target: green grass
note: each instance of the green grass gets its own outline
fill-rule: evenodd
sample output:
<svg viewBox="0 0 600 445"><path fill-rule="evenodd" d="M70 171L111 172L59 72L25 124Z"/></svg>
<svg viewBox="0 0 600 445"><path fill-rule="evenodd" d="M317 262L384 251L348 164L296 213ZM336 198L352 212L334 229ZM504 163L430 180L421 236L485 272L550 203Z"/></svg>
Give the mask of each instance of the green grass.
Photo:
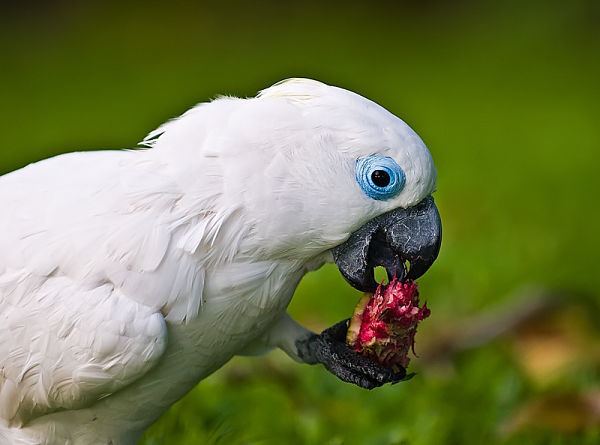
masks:
<svg viewBox="0 0 600 445"><path fill-rule="evenodd" d="M418 3L338 3L285 6L274 2L229 7L180 1L167 4L93 3L77 7L55 6L40 11L7 10L0 20L0 117L3 147L0 153L0 171L5 172L46 156L79 149L130 147L161 122L216 94L253 95L257 90L285 77L304 76L347 87L374 99L403 118L421 134L434 154L439 174L437 200L444 221L444 244L438 263L420 283L433 314L419 335L432 336L435 325L506 302L514 290L528 283L579 290L597 296L600 208L598 204L600 150L600 43L595 35L600 14L595 2L573 1ZM255 443L435 445L440 444L599 444L600 433L592 428L576 434L563 434L531 428L509 439L500 439L499 428L518 406L542 391L524 374L506 342L497 342L476 351L459 355L452 372L431 372L413 361L420 374L409 383L367 392L342 384L319 368L297 365L278 353L259 359L237 359L198 386L146 434L143 444ZM321 328L350 315L357 297L331 266L305 277L292 303L291 312L310 327ZM598 384L598 366L576 370L557 387L583 391Z"/></svg>

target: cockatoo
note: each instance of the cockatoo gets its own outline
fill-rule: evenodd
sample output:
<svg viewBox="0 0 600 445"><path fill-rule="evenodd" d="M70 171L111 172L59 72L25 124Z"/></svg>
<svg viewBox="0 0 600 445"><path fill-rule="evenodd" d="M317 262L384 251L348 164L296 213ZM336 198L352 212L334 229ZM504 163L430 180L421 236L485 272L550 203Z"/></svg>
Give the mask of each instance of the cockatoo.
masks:
<svg viewBox="0 0 600 445"><path fill-rule="evenodd" d="M418 135L396 116L358 94L309 79L291 79L276 84L249 99L223 97L197 106L149 134L136 150L67 153L0 176L0 444L55 445L134 444L148 426L199 382L237 355L256 354L277 347L299 362L322 365L343 380L368 389L402 379L405 373L395 373L351 351L344 343L344 327L335 326L318 335L307 330L285 313L300 278L328 262L335 262L354 288L371 291L376 285L372 270L379 265L400 279L421 277L437 257L442 236L439 215L432 198L437 176L430 153Z"/></svg>

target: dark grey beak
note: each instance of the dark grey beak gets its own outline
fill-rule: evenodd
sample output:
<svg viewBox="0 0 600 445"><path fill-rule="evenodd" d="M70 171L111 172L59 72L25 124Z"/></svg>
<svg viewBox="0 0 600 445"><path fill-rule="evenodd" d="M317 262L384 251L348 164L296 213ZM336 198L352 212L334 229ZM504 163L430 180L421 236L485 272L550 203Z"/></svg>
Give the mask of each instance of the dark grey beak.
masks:
<svg viewBox="0 0 600 445"><path fill-rule="evenodd" d="M374 267L381 266L385 268L389 279L395 276L400 280L410 279L415 280L424 274L437 258L441 244L441 222L439 213L432 197L428 197L412 208L393 210L370 221L350 236L346 242L332 250L334 260L342 274L353 287L362 291L374 291L377 286L374 276Z"/></svg>

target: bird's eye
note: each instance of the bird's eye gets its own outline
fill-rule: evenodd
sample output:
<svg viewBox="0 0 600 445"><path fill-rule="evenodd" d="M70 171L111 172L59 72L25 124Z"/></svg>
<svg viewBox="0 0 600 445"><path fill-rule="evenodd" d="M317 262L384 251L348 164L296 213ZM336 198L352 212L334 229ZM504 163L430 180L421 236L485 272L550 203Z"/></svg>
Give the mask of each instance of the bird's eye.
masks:
<svg viewBox="0 0 600 445"><path fill-rule="evenodd" d="M375 170L371 175L372 182L377 186L380 187L385 187L389 185L391 180L391 179L388 173L384 170Z"/></svg>
<svg viewBox="0 0 600 445"><path fill-rule="evenodd" d="M373 155L359 158L356 164L356 179L361 188L366 195L373 199L380 200L387 200L397 195L403 188L405 184L405 175L403 171L397 163L392 158L378 155Z"/></svg>

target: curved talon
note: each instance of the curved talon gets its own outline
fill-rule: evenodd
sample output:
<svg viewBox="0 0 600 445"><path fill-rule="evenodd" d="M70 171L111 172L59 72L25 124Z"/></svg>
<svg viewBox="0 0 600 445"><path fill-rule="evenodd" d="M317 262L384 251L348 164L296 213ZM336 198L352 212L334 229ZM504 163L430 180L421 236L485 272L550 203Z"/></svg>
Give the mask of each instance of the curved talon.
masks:
<svg viewBox="0 0 600 445"><path fill-rule="evenodd" d="M320 335L314 335L297 342L298 356L306 362L313 364L318 363L322 364L333 374L342 380L370 390L388 383L394 384L407 379L406 372L403 368L397 372L384 367L352 350L345 342L348 325L348 320L344 320L323 331Z"/></svg>

